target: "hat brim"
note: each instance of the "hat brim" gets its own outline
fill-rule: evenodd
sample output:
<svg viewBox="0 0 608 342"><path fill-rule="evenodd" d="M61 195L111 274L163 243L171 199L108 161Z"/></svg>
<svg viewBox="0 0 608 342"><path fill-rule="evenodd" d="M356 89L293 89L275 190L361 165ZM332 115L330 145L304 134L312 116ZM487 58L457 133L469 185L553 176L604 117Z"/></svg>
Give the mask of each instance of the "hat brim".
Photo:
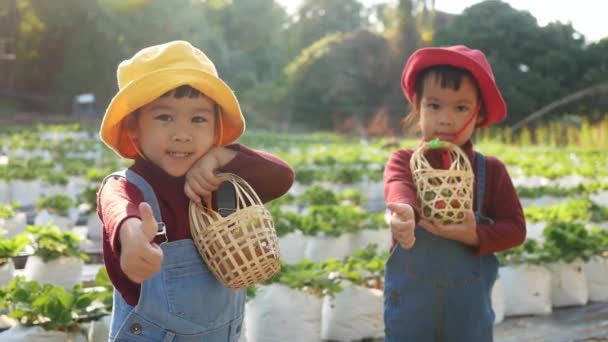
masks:
<svg viewBox="0 0 608 342"><path fill-rule="evenodd" d="M449 65L465 69L471 72L478 83L487 117L478 127L482 127L498 123L502 121L506 118L506 104L494 80L488 73L484 71L476 61L458 52L447 49L437 48L425 48L417 51L410 57L402 74L402 87L405 95L411 103L415 92L415 85L418 74L423 70L429 67L437 65Z"/></svg>
<svg viewBox="0 0 608 342"><path fill-rule="evenodd" d="M128 159L135 159L138 155L137 151L122 124L123 119L132 112L151 102L165 93L180 86L188 85L200 91L219 105L221 113L220 117L221 127L219 146L230 144L239 138L245 130L245 122L237 99L232 90L222 80L215 76L197 69L181 69L169 68L155 71L144 76L132 82L122 89L115 95L107 109L102 122L100 132L101 139L119 155Z"/></svg>

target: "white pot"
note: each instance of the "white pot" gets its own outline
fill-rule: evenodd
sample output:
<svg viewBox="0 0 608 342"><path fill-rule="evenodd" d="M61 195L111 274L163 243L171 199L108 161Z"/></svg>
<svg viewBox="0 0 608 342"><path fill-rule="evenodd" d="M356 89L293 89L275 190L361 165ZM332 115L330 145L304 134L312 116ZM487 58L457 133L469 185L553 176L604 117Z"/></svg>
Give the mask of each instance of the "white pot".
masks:
<svg viewBox="0 0 608 342"><path fill-rule="evenodd" d="M74 226L74 220L70 217L62 216L54 214L49 213L46 209L42 209L44 210L39 211L35 218L34 223L35 225L44 226L48 224L53 226L57 226L61 231L67 231L71 230Z"/></svg>
<svg viewBox="0 0 608 342"><path fill-rule="evenodd" d="M102 239L103 227L102 222L97 213L98 212L93 212L88 215L87 220L87 237L92 240L96 241L100 241Z"/></svg>
<svg viewBox="0 0 608 342"><path fill-rule="evenodd" d="M356 237L353 233L347 233L336 237L330 236L325 236L320 234L316 236L310 237L306 246L304 258L317 262L332 258L341 260L349 256L351 253Z"/></svg>
<svg viewBox="0 0 608 342"><path fill-rule="evenodd" d="M45 263L40 257L33 255L28 257L25 265L24 272L26 280L33 280L43 284L47 283L64 287L66 290L70 289L76 284L81 282L81 277L84 264L83 260L75 257L62 257Z"/></svg>
<svg viewBox="0 0 608 342"><path fill-rule="evenodd" d="M551 291L552 303L553 307L560 307L580 305L584 305L588 302L589 296L588 286L584 272L582 262L565 263L561 262L548 264L547 267L551 273L551 282L552 286Z"/></svg>
<svg viewBox="0 0 608 342"><path fill-rule="evenodd" d="M302 291L291 289L284 285L278 284L272 284L268 286L261 286L252 300L247 303L245 313L246 336L248 342L314 342L321 341L321 315L322 299L313 296Z"/></svg>
<svg viewBox="0 0 608 342"><path fill-rule="evenodd" d="M547 227L547 223L545 222L536 222L532 223L526 222L526 238L528 239L532 239L540 242L544 241L543 230Z"/></svg>
<svg viewBox="0 0 608 342"><path fill-rule="evenodd" d="M608 190L604 190L590 195L590 199L598 205L603 206L608 206Z"/></svg>
<svg viewBox="0 0 608 342"><path fill-rule="evenodd" d="M3 180L0 180L0 203L4 203L3 204L11 202L11 184Z"/></svg>
<svg viewBox="0 0 608 342"><path fill-rule="evenodd" d="M552 312L551 293L551 274L545 267L534 265L513 265L499 268L499 273L504 286L505 300L505 316L548 314Z"/></svg>
<svg viewBox="0 0 608 342"><path fill-rule="evenodd" d="M67 190L67 185L51 184L44 181L40 183L40 195L44 197L49 197L58 195L62 195L66 194Z"/></svg>
<svg viewBox="0 0 608 342"><path fill-rule="evenodd" d="M336 294L333 299L328 296L323 299L322 315L321 338L325 340L356 341L368 338L374 338L376 339L384 337L383 304L383 291L376 289L371 289L353 285L348 283L343 285L344 290Z"/></svg>
<svg viewBox="0 0 608 342"><path fill-rule="evenodd" d="M587 182L589 182L585 179L586 178L579 175L572 174L559 178L556 185L561 188L571 188L576 187Z"/></svg>
<svg viewBox="0 0 608 342"><path fill-rule="evenodd" d="M305 254L306 246L308 238L303 235L301 231L297 230L280 237L279 238L279 245L281 260L287 263L293 264L298 262L305 258Z"/></svg>
<svg viewBox="0 0 608 342"><path fill-rule="evenodd" d="M596 256L583 265L588 284L590 300L596 302L608 302L608 258L604 257Z"/></svg>
<svg viewBox="0 0 608 342"><path fill-rule="evenodd" d="M4 264L0 266L0 287L2 287L6 285L13 279L14 273L15 267L14 269L14 264L12 259L8 259L8 261Z"/></svg>
<svg viewBox="0 0 608 342"><path fill-rule="evenodd" d="M495 316L495 324L499 324L504 320L505 310L505 300L504 287L501 278L497 278L493 287L491 295L492 306Z"/></svg>
<svg viewBox="0 0 608 342"><path fill-rule="evenodd" d="M12 197L11 201L15 202L19 202L23 206L32 205L36 205L36 201L41 195L40 189L41 187L41 180L21 180L17 179L12 181L11 187L11 191Z"/></svg>
<svg viewBox="0 0 608 342"><path fill-rule="evenodd" d="M77 200L80 195L82 194L89 184L84 177L80 176L70 176L68 182L66 191L66 195L67 195L74 200Z"/></svg>
<svg viewBox="0 0 608 342"><path fill-rule="evenodd" d="M548 186L552 184L551 180L545 177L532 176L530 177L514 177L513 180L513 184L516 186L529 187L533 187Z"/></svg>
<svg viewBox="0 0 608 342"><path fill-rule="evenodd" d="M108 315L90 323L90 326L88 332L88 342L107 342L109 338L111 319L112 316Z"/></svg>
<svg viewBox="0 0 608 342"><path fill-rule="evenodd" d="M0 227L6 231L6 238L11 238L18 234L23 233L27 225L27 217L26 213L18 212L11 218L6 219L0 218Z"/></svg>
<svg viewBox="0 0 608 342"><path fill-rule="evenodd" d="M370 244L376 244L379 252L385 251L390 249L392 238L391 234L390 229L382 228L384 229L364 229L357 233L356 232L356 237L353 243L353 251L367 247Z"/></svg>
<svg viewBox="0 0 608 342"><path fill-rule="evenodd" d="M0 340L4 342L22 342L26 341L29 342L87 342L86 337L79 333L69 333L58 331L45 331L41 326L25 327L20 325L16 325L0 334Z"/></svg>
<svg viewBox="0 0 608 342"><path fill-rule="evenodd" d="M520 200L522 207L527 208L525 207L535 206L537 207L550 206L558 204L565 202L568 198L551 196L547 195L545 195L535 198L521 198Z"/></svg>
<svg viewBox="0 0 608 342"><path fill-rule="evenodd" d="M309 186L296 182L294 182L292 186L289 190L288 193L291 195L295 196L299 196L303 194Z"/></svg>

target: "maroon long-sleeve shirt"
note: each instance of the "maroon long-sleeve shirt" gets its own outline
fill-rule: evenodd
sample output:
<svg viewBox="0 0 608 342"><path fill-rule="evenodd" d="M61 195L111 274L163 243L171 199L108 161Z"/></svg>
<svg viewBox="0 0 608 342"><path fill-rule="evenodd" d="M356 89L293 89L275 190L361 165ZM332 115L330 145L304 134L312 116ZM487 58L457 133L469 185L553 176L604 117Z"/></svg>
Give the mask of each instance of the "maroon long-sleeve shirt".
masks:
<svg viewBox="0 0 608 342"><path fill-rule="evenodd" d="M103 223L103 256L105 265L112 283L128 304L133 305L137 304L140 292L140 285L130 280L123 272L120 267L120 252L119 229L123 221L131 217L140 217L138 206L143 200L143 195L136 186L129 183L123 178L111 178L101 188L98 194L98 214ZM226 147L237 151L235 158L218 170L237 174L249 183L257 193L262 201L266 202L279 197L287 192L293 183L295 175L293 169L286 163L280 159L268 153L251 149L243 145L235 144ZM189 199L184 192L185 177L174 177L169 175L156 165L148 161L138 159L130 168L144 178L152 187L158 200L162 218L166 226L167 236L169 241L191 238L188 210L189 206ZM164 242L164 237L158 237L156 243Z"/></svg>
<svg viewBox="0 0 608 342"><path fill-rule="evenodd" d="M504 164L495 157L486 156L486 175L484 199L482 206L482 214L494 220L494 224L477 224L477 234L480 241L476 252L480 255L487 255L517 246L524 242L526 235L526 228L524 214L515 188ZM412 177L409 165L413 149L394 151L387 163L384 174L384 194L386 203L403 203L411 205L415 209L416 223L420 216L416 200L416 187ZM424 154L433 168L441 168L442 164L441 154L437 151L429 151ZM470 140L461 147L468 157L476 173L475 155L472 142ZM479 205L475 203L475 208ZM475 184L475 193L477 189Z"/></svg>

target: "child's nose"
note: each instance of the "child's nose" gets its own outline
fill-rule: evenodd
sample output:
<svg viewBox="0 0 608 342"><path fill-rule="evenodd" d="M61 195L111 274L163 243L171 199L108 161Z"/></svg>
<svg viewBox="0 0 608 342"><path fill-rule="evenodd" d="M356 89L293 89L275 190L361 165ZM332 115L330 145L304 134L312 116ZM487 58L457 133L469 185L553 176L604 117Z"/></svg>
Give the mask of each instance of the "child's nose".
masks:
<svg viewBox="0 0 608 342"><path fill-rule="evenodd" d="M181 142L188 142L192 140L192 135L187 132L187 130L181 130L177 129L173 134L172 138L174 141Z"/></svg>
<svg viewBox="0 0 608 342"><path fill-rule="evenodd" d="M445 125L447 126L452 124L453 122L453 115L450 111L443 109L445 110L442 110L438 117L439 124L441 125Z"/></svg>

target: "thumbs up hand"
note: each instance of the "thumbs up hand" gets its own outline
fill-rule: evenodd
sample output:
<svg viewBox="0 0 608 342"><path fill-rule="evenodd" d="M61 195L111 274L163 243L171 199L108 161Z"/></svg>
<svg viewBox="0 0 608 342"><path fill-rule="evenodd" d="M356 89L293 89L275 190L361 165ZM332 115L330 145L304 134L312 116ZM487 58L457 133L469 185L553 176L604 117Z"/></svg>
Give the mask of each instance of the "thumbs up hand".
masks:
<svg viewBox="0 0 608 342"><path fill-rule="evenodd" d="M388 203L387 207L392 213L390 224L392 235L395 240L397 240L404 249L409 249L413 247L416 239L414 234L415 230L415 216L413 208L409 204L393 203Z"/></svg>
<svg viewBox="0 0 608 342"><path fill-rule="evenodd" d="M121 225L119 238L121 245L120 266L122 270L128 278L137 283L141 283L145 280L151 277L160 271L163 259L163 252L159 245L153 242L157 232L157 224L151 208L148 203L142 202L139 206L141 219L133 217L126 220Z"/></svg>

